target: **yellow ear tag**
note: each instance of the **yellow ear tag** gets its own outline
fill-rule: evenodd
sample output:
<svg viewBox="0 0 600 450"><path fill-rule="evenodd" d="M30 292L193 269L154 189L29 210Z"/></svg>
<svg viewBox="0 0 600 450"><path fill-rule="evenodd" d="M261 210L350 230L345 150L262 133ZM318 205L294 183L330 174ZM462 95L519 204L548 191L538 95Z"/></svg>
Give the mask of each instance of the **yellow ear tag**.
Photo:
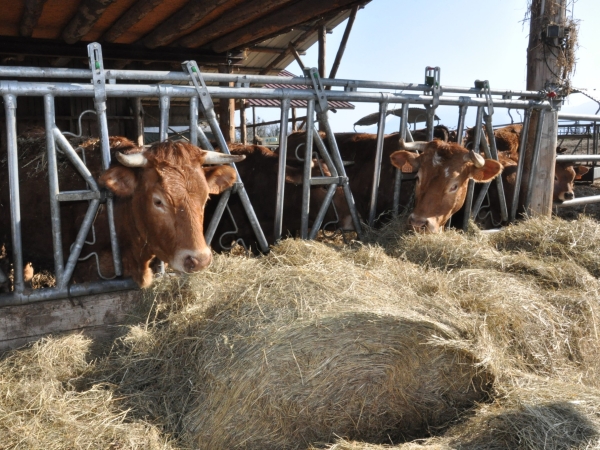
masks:
<svg viewBox="0 0 600 450"><path fill-rule="evenodd" d="M404 162L406 163L402 166L401 171L403 173L411 173L413 172L413 168L411 164L407 162Z"/></svg>

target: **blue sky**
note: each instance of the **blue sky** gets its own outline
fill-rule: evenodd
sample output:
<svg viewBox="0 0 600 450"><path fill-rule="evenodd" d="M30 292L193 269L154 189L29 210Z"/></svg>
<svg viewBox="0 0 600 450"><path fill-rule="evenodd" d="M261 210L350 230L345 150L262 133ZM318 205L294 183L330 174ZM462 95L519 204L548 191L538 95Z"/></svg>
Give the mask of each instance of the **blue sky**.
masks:
<svg viewBox="0 0 600 450"><path fill-rule="evenodd" d="M528 0L483 1L479 0L435 0L423 1L399 0L373 0L359 11L338 73L337 78L422 83L426 66L440 66L442 85L471 87L475 79L488 79L492 88L524 90L526 82L526 52L528 41L529 23L524 21ZM600 0L578 0L570 6L575 20L580 20L576 70L571 82L574 87L588 89L591 94L600 99ZM353 123L365 115L377 111L378 105L356 103L356 110L329 114L335 131L351 131ZM562 110L568 112L594 114L599 105L578 93L570 97ZM332 66L345 26L345 21L327 36L327 74ZM457 107L445 107L437 110L442 122L451 128L456 128ZM306 66L317 66L317 45L313 45L302 58ZM510 119L505 110L496 108L494 124L510 123ZM397 131L399 118L390 116L386 125L386 132ZM297 63L293 62L287 69L296 74L302 73ZM375 132L375 127L357 127L357 131ZM466 118L474 121L474 110ZM259 110L260 117L272 116Z"/></svg>

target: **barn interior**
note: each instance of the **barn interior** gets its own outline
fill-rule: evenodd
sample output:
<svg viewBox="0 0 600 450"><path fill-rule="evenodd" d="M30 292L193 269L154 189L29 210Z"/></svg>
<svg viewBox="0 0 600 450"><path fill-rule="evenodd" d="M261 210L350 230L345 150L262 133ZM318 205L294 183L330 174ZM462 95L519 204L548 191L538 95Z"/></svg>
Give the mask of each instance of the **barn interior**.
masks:
<svg viewBox="0 0 600 450"><path fill-rule="evenodd" d="M18 0L4 6L0 24L0 64L6 66L89 68L86 47L90 42L102 43L105 69L180 71L182 61L195 60L202 71L210 72L276 75L296 59L302 65L302 56L309 47L319 42L319 70L322 77L335 78L357 11L370 2L363 0L57 0ZM143 127L157 127L159 114L156 102L142 99L140 106L132 99L110 99L107 106L110 133L142 141L137 111L141 111ZM78 117L84 111L93 109L92 98L60 98L56 104L57 126L66 131L77 132ZM29 127L43 126L43 106L40 98L18 98L17 121L20 133ZM245 123L245 101L220 101L216 108L227 141L235 141L234 115L236 110L242 110L241 122ZM327 33L347 19L345 37L337 50L336 59L330 70L325 67ZM188 124L187 109L173 101L171 108L170 125L174 127ZM82 119L83 134L93 135L97 133L96 117L85 114Z"/></svg>

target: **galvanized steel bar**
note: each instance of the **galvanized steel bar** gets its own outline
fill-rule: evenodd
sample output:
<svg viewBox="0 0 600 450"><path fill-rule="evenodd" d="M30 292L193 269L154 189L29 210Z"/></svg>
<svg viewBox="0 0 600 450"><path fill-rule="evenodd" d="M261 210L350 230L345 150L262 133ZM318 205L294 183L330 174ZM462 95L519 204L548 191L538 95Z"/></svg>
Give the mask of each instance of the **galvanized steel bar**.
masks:
<svg viewBox="0 0 600 450"><path fill-rule="evenodd" d="M302 200L301 219L301 239L308 239L308 226L310 202L310 184L312 168L312 158L313 134L315 105L314 100L310 100L307 102L306 125L306 133L305 154L303 170Z"/></svg>
<svg viewBox="0 0 600 450"><path fill-rule="evenodd" d="M489 141L489 155L486 151L486 157L498 161L498 154L492 122L492 114L484 114L484 122ZM501 218L504 223L508 220L508 213L506 200L504 192L502 177L501 176L497 176L494 181L496 183L498 192L500 207ZM490 106L488 110L493 110ZM484 137L483 141L487 142Z"/></svg>
<svg viewBox="0 0 600 450"><path fill-rule="evenodd" d="M6 67L0 67L0 77L13 78L41 78L80 79L89 80L92 76L92 71L84 69L42 68L28 67ZM288 77L257 75L243 75L212 73L204 73L203 78L210 83L222 83L226 82L239 83L250 83L256 85L272 84L289 85L312 85L305 77ZM175 82L190 81L190 77L187 73L178 71L147 71L125 70L106 70L106 79L138 81ZM422 84L361 80L353 80L334 78L321 78L323 86L377 89L425 91L432 89L429 85ZM522 91L495 89L490 90L490 94L508 97L526 97L540 99L544 99L545 95L537 91ZM480 89L450 86L441 86L442 92L453 93L476 94L480 93Z"/></svg>
<svg viewBox="0 0 600 450"><path fill-rule="evenodd" d="M525 207L525 211L529 212L529 207L531 202L532 190L533 181L534 181L537 170L537 163L541 141L542 129L544 120L545 112L542 110L538 112L538 121L536 131L534 146L528 180L528 191L526 197Z"/></svg>
<svg viewBox="0 0 600 450"><path fill-rule="evenodd" d="M82 84L22 82L14 81L0 81L0 94L28 95L32 96L50 94L56 96L93 97L93 87ZM246 98L267 99L277 99L288 97L292 100L306 100L317 97L313 91L306 89L295 89L235 88L215 86L208 86L206 92L215 98L225 98L242 99ZM109 97L161 97L160 87L164 87L168 85L126 85L120 84L114 85L108 84L105 91ZM365 102L378 103L381 99L381 93L369 92L327 91L328 99L355 102ZM494 106L517 109L523 109L528 107L550 110L552 106L547 102L536 102L532 100L516 100L494 99ZM431 103L434 97L422 95L389 93L388 102L396 104L406 102L425 105ZM439 105L456 105L465 104L469 106L487 106L487 101L482 98L439 96ZM173 85L169 96L179 98L189 98L198 94L192 86Z"/></svg>
<svg viewBox="0 0 600 450"><path fill-rule="evenodd" d="M46 137L46 141L48 164L49 196L54 257L55 276L58 284L63 279L64 267L64 257L63 252L61 230L60 207L58 199L59 189L58 173L56 155L56 147L54 135L55 121L55 109L54 98L50 95L44 95L44 106Z"/></svg>
<svg viewBox="0 0 600 450"><path fill-rule="evenodd" d="M369 226L373 227L375 219L377 204L377 199L379 188L381 169L381 164L384 140L385 122L388 104L386 101L382 101L379 106L379 115L375 157L374 166L374 171L371 190L369 217Z"/></svg>
<svg viewBox="0 0 600 450"><path fill-rule="evenodd" d="M456 131L457 133L457 143L462 146L463 133L464 135L465 118L467 113L468 107L467 105L459 105L459 115L457 127Z"/></svg>
<svg viewBox="0 0 600 450"><path fill-rule="evenodd" d="M159 120L159 138L160 142L164 142L168 140L168 126L169 120L170 98L168 95L162 95L159 100L160 119Z"/></svg>
<svg viewBox="0 0 600 450"><path fill-rule="evenodd" d="M326 213L330 205L334 195L338 186L337 184L331 184L328 188L325 197L317 215L314 221L309 234L309 239L314 240L321 226Z"/></svg>
<svg viewBox="0 0 600 450"><path fill-rule="evenodd" d="M517 166L517 171L515 179L515 184L509 220L513 222L516 218L520 193L525 158L520 156ZM519 155L524 155L526 146L529 127L532 111L531 109L527 109L524 114L524 118L522 130L520 137L518 152Z"/></svg>
<svg viewBox="0 0 600 450"><path fill-rule="evenodd" d="M395 171L394 187L393 202L393 216L396 217L399 213L399 207L401 190L402 180L402 173L400 169L396 168ZM399 138L404 141L406 141L406 136L408 129L408 104L403 102L400 120L399 134Z"/></svg>
<svg viewBox="0 0 600 450"><path fill-rule="evenodd" d="M91 191L95 192L99 192L99 188L90 171L74 150L71 145L58 128L54 125L52 128L51 133L55 141L72 164L88 185Z"/></svg>
<svg viewBox="0 0 600 450"><path fill-rule="evenodd" d="M276 193L275 218L274 221L274 241L276 242L280 240L282 235L283 215L284 198L286 169L287 147L287 134L289 119L289 114L290 102L289 98L284 98L281 103L280 135L279 136L279 148L278 181Z"/></svg>
<svg viewBox="0 0 600 450"><path fill-rule="evenodd" d="M193 145L198 146L198 119L199 115L198 110L198 97L191 97L189 103L189 107L190 121L189 125L190 135L190 143Z"/></svg>
<svg viewBox="0 0 600 450"><path fill-rule="evenodd" d="M582 154L580 155L577 154L573 155L556 155L556 162L569 162L590 161L600 161L600 155L594 154Z"/></svg>
<svg viewBox="0 0 600 450"><path fill-rule="evenodd" d="M600 122L600 115L573 114L563 113L559 112L558 115L558 120L586 121L599 122Z"/></svg>
<svg viewBox="0 0 600 450"><path fill-rule="evenodd" d="M208 246L210 245L213 239L221 218L228 203L231 194L234 188L226 190L221 194L216 208L212 218L205 232L205 240Z"/></svg>
<svg viewBox="0 0 600 450"><path fill-rule="evenodd" d="M22 293L24 289L23 267L22 238L20 207L18 155L16 126L17 124L16 115L17 101L15 95L4 95L7 141L7 157L9 177L10 204L13 254L14 286L15 293Z"/></svg>
<svg viewBox="0 0 600 450"><path fill-rule="evenodd" d="M463 225L462 227L465 232L468 228L468 223L471 218L472 214L471 214L473 205L474 187L474 181L471 179L469 179L466 201L465 202L465 214L463 220ZM483 114L483 106L479 106L477 109L474 135L473 144L473 151L478 154L481 137Z"/></svg>
<svg viewBox="0 0 600 450"><path fill-rule="evenodd" d="M14 292L10 294L4 294L0 295L0 306L12 306L44 301L98 294L133 289L135 289L139 286L130 278L122 280L112 280L68 285L62 288L53 287L51 288L38 289L24 293Z"/></svg>
<svg viewBox="0 0 600 450"><path fill-rule="evenodd" d="M553 206L560 208L565 207L581 205L587 204L596 203L600 202L600 194L595 196L589 196L578 198L571 200L567 200L561 203L554 203Z"/></svg>

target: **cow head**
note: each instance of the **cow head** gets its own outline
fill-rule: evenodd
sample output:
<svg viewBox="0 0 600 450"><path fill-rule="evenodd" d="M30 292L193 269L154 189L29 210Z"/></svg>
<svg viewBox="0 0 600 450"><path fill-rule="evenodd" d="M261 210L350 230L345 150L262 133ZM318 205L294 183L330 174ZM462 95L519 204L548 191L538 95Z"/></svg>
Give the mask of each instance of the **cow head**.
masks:
<svg viewBox="0 0 600 450"><path fill-rule="evenodd" d="M567 200L571 200L575 198L573 189L575 180L580 178L589 171L588 167L577 165L567 162L556 162L555 167L555 173L553 197L553 201L560 203Z"/></svg>
<svg viewBox="0 0 600 450"><path fill-rule="evenodd" d="M413 173L417 171L417 180L415 192L415 207L409 218L409 224L414 230L429 232L439 232L451 216L461 208L466 197L468 180L472 179L476 182L488 182L502 172L502 165L497 161L485 159L480 155L457 144L435 140L430 142L400 143L406 150L422 150L421 154L412 153L404 150L394 152L391 156L391 163L403 172Z"/></svg>
<svg viewBox="0 0 600 450"><path fill-rule="evenodd" d="M150 284L152 279L149 263L155 255L176 271L190 273L206 268L212 260L211 252L205 241L203 230L204 208L210 194L217 194L232 186L236 178L235 170L229 166L220 165L204 167L211 164L223 164L242 160L245 156L227 155L202 150L188 143L176 142L164 142L153 145L148 151L126 154L116 153L119 164L114 165L101 175L100 182L119 199L119 215L116 219L122 251L125 275L131 275L140 286L144 287Z"/></svg>

